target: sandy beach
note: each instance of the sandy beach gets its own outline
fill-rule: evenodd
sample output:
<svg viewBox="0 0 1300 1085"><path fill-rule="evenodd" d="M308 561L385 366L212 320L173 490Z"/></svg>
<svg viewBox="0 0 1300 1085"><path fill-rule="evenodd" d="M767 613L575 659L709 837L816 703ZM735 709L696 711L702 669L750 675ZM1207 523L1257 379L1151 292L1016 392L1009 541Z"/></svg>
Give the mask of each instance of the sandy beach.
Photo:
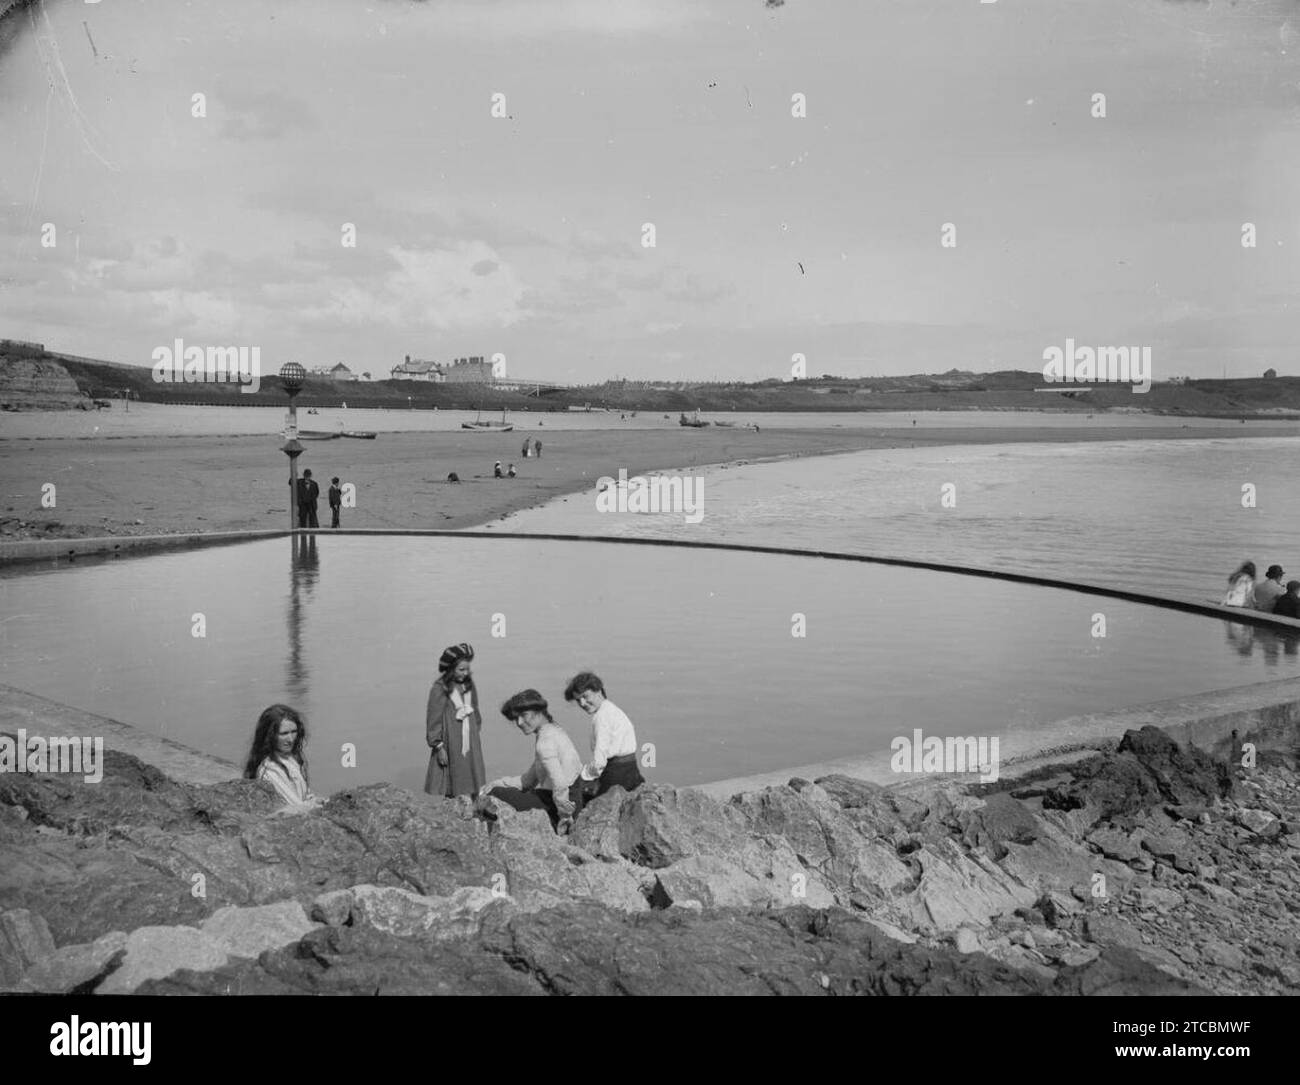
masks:
<svg viewBox="0 0 1300 1085"><path fill-rule="evenodd" d="M1223 424L1173 428L1166 419L1153 419L1150 426L1096 424L1090 428L1012 425L977 428L944 425L933 416L916 429L787 429L765 426L761 430L609 429L536 431L545 440L542 460L520 456L525 431L502 434L466 432L383 433L375 441L337 440L306 443L298 469L311 468L321 487L320 519L328 525L325 492L333 475L356 486L356 507L343 512L344 527L465 529L591 486L599 476L739 463L859 450L965 444L1292 436L1295 428L1284 424ZM11 537L68 537L281 528L288 524L288 465L276 436L168 436L157 433L133 434L128 427L111 436L73 437L84 418L54 412L21 418L26 433L39 421L46 437L17 436L7 426L0 429L0 535ZM519 478L493 479L493 461L515 462ZM46 483L54 483L54 508L41 507L41 493ZM249 424L265 426L264 412L254 412ZM458 486L445 480L453 470L462 480Z"/></svg>

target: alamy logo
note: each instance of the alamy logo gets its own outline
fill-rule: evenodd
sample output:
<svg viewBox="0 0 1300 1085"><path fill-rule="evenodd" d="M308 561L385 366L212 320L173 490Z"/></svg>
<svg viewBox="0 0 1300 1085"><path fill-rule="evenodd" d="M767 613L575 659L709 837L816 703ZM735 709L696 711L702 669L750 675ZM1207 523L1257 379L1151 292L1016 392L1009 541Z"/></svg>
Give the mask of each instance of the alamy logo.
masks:
<svg viewBox="0 0 1300 1085"><path fill-rule="evenodd" d="M81 775L86 783L99 783L103 776L103 738L27 737L26 729L18 729L16 740L8 735L0 735L0 773L65 773Z"/></svg>
<svg viewBox="0 0 1300 1085"><path fill-rule="evenodd" d="M697 524L703 519L703 478L694 476L664 475L628 477L626 469L620 469L617 480L607 475L597 479L596 508L598 512L627 512L638 513L681 512L686 523Z"/></svg>
<svg viewBox="0 0 1300 1085"><path fill-rule="evenodd" d="M999 774L999 737L978 736L940 738L936 736L922 737L921 729L914 729L911 739L901 735L891 741L891 770L896 773L980 773L980 782L996 782Z"/></svg>
<svg viewBox="0 0 1300 1085"><path fill-rule="evenodd" d="M260 347L213 347L185 346L182 339L177 338L172 346L161 346L154 349L151 355L154 362L152 370L154 382L162 383L240 383L242 393L256 393L260 387Z"/></svg>
<svg viewBox="0 0 1300 1085"><path fill-rule="evenodd" d="M51 1026L50 1054L56 1056L131 1056L134 1065L148 1065L151 1061L151 1022L103 1022L83 1021L76 1015L71 1015L68 1022L57 1022Z"/></svg>
<svg viewBox="0 0 1300 1085"><path fill-rule="evenodd" d="M1043 379L1049 383L1105 383L1132 382L1134 393L1147 393L1151 385L1151 347L1100 347L1096 348L1077 346L1072 338L1067 338L1064 351L1055 345L1044 350Z"/></svg>

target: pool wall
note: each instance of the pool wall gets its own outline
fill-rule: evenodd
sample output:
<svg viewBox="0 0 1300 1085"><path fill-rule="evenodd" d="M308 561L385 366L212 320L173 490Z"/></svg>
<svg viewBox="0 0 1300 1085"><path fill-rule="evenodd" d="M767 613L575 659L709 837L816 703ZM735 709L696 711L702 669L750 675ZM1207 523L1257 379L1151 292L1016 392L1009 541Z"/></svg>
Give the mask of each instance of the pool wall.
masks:
<svg viewBox="0 0 1300 1085"><path fill-rule="evenodd" d="M1073 591L1279 630L1300 630L1300 621L1257 611L1111 588L1101 585L1055 579L988 568L890 557L743 544L603 536L461 530L414 529L286 529L231 532L14 541L0 542L0 567L27 563L73 561L80 557L121 556L144 556L154 551L225 545L299 535L345 536L414 536L557 541L671 547L829 559L942 572Z"/></svg>

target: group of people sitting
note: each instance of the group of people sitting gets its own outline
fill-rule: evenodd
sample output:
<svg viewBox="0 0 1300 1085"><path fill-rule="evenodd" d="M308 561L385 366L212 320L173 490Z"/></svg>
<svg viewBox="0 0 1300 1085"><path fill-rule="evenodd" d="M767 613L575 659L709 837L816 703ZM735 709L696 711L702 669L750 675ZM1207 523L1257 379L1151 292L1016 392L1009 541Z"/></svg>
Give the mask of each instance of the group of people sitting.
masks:
<svg viewBox="0 0 1300 1085"><path fill-rule="evenodd" d="M481 718L472 673L473 647L463 642L447 648L438 659L439 674L430 691L426 714L426 740L431 752L424 788L427 794L451 797L468 794L482 800L492 796L516 810L544 809L557 833L566 834L585 803L618 785L631 792L645 782L636 760L637 744L632 720L607 697L602 679L588 671L572 677L565 689L565 701L576 703L592 719L591 756L585 763L567 733L555 723L545 698L534 688L515 693L500 708L502 715L535 743L533 762L520 776L487 780L481 746ZM322 801L309 790L305 754L306 728L301 715L288 706L277 703L260 715L244 772L245 778L267 780L287 806L313 805Z"/></svg>
<svg viewBox="0 0 1300 1085"><path fill-rule="evenodd" d="M1283 586L1285 573L1281 565L1274 564L1269 567L1264 579L1256 582L1256 568L1255 563L1247 561L1228 577L1229 586L1222 601L1222 605L1256 610L1290 618L1300 619L1300 580L1290 580Z"/></svg>

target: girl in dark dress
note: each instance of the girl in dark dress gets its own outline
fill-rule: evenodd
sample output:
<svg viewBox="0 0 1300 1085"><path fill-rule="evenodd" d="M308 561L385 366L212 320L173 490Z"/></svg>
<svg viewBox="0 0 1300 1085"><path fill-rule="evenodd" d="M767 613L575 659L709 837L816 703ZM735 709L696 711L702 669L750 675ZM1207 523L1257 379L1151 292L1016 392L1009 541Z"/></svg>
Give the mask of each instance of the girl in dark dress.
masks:
<svg viewBox="0 0 1300 1085"><path fill-rule="evenodd" d="M430 691L426 715L426 739L431 751L424 789L427 794L447 796L476 795L486 780L481 744L481 717L477 703L477 691L472 678L470 663L474 656L473 648L466 642L446 648L439 660L439 678L435 680Z"/></svg>

